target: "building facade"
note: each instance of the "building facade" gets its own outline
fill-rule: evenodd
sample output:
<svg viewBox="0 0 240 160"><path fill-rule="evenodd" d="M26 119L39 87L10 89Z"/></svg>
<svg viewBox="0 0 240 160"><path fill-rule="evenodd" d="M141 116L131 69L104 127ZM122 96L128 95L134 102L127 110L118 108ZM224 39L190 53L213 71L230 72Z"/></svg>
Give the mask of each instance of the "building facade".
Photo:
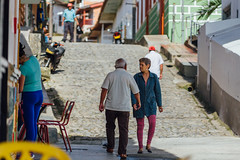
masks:
<svg viewBox="0 0 240 160"><path fill-rule="evenodd" d="M98 42L105 43L112 43L114 42L113 38L113 34L117 31L121 33L122 41L122 42L131 41L134 39L136 30L135 24L136 16L135 18L136 12L136 4L135 0L105 0L102 7L100 15L97 22L95 26L91 29L90 38L96 39Z"/></svg>
<svg viewBox="0 0 240 160"><path fill-rule="evenodd" d="M200 30L200 34L198 38L198 67L197 86L200 97L212 107L216 110L221 120L229 126L235 134L240 135L240 120L239 116L240 112L240 101L239 82L240 76L239 72L240 64L240 54L239 50L240 44L240 20L238 17L239 0L223 0L222 3L223 21L216 22L210 23L205 24Z"/></svg>
<svg viewBox="0 0 240 160"><path fill-rule="evenodd" d="M79 14L79 22L80 26L82 29L84 33L89 33L91 28L97 23L98 19L101 10L102 4L103 6L103 1L95 2L97 1L84 1L84 4L82 1L81 6L76 13L78 16Z"/></svg>
<svg viewBox="0 0 240 160"><path fill-rule="evenodd" d="M64 26L62 25L63 13L66 8L67 10L67 3L62 2L58 0L57 2L56 0L53 6L53 31L54 33L63 34L64 32Z"/></svg>
<svg viewBox="0 0 240 160"><path fill-rule="evenodd" d="M196 35L200 26L207 22L221 20L221 9L217 9L210 17L209 19L205 20L198 20L198 15L199 17L198 11L204 7L204 5L208 4L211 0L205 0L198 2L199 1L179 0L137 0L137 8L136 13L137 17L136 24L137 31L136 36L136 41L140 41L144 34L148 34L152 35L161 34L166 34L171 41L177 43L184 43L187 38L192 34Z"/></svg>

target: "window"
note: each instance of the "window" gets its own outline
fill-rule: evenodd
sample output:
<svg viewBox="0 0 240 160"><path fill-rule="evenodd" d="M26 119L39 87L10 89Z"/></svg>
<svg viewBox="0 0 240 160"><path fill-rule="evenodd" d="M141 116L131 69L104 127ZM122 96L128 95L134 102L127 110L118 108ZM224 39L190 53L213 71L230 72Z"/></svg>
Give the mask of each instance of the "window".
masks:
<svg viewBox="0 0 240 160"><path fill-rule="evenodd" d="M59 15L59 26L62 26L62 15Z"/></svg>
<svg viewBox="0 0 240 160"><path fill-rule="evenodd" d="M231 4L228 5L228 6L223 9L223 20L230 19L231 17Z"/></svg>

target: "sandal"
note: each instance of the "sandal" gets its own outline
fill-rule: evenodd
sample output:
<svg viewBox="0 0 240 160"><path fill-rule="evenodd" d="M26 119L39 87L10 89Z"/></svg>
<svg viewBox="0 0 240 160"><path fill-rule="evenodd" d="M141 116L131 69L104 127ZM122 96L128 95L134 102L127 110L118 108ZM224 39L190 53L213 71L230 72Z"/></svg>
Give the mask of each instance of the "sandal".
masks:
<svg viewBox="0 0 240 160"><path fill-rule="evenodd" d="M121 160L126 159L127 159L127 155L126 154L122 154L120 155L121 159Z"/></svg>
<svg viewBox="0 0 240 160"><path fill-rule="evenodd" d="M140 149L139 149L137 153L140 154L144 153L143 152L143 148L142 148Z"/></svg>
<svg viewBox="0 0 240 160"><path fill-rule="evenodd" d="M152 153L152 151L150 147L146 146L146 150L150 153Z"/></svg>

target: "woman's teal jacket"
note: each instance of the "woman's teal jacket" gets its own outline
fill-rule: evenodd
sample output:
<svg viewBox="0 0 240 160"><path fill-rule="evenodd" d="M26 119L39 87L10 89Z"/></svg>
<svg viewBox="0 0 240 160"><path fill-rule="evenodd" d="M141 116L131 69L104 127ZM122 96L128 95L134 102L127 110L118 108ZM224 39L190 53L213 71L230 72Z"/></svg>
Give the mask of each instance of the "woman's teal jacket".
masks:
<svg viewBox="0 0 240 160"><path fill-rule="evenodd" d="M141 72L134 75L134 78L139 88L140 92L141 108L138 110L137 111L133 110L133 116L137 118L143 118L145 114L147 117L151 115L156 115L157 107L158 106L162 106L161 91L159 80L156 74L150 72L148 80L146 86L145 83L142 73ZM132 105L135 104L136 104L136 100L133 94L131 95Z"/></svg>

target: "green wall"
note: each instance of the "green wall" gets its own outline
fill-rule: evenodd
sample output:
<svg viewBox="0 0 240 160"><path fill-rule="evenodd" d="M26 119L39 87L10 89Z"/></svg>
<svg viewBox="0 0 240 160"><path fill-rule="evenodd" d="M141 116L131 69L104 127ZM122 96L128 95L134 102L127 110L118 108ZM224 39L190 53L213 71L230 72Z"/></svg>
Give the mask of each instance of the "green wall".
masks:
<svg viewBox="0 0 240 160"><path fill-rule="evenodd" d="M172 42L178 43L182 43L182 16L181 9L182 11L181 0L165 0L165 27L164 34L166 34ZM221 10L218 10L212 14L208 20L197 20L198 16L196 16L197 12L201 9L203 4L204 4L209 0L203 0L200 2L192 2L192 0L184 0L184 38L185 40L189 37L190 33L190 16L192 15L192 20L197 23L197 24L202 25L208 21L213 21L220 20L221 18ZM173 5L175 2L175 28L173 31L173 9ZM192 31L197 33L197 29L194 29L196 30Z"/></svg>
<svg viewBox="0 0 240 160"><path fill-rule="evenodd" d="M165 0L165 8L164 13L165 11L164 20L164 34L166 34L170 40L175 42L176 43L181 43L182 39L182 29L181 8L181 0ZM184 0L184 30L185 30L184 34L184 38L185 40L189 37L190 33L190 15L197 14L197 11L202 8L203 4L209 0L203 0L200 2L192 2L192 0ZM154 35L159 33L159 12L157 4L155 4L151 10L149 14L149 34ZM220 9L212 14L208 20L197 20L197 16L191 16L193 17L193 21L198 23L198 24L202 25L208 21L212 21L221 20L221 11ZM138 43L141 39L146 33L146 19L137 31L135 39ZM173 32L173 5L175 2L175 28ZM197 34L197 29L195 31ZM187 17L187 22L186 20Z"/></svg>
<svg viewBox="0 0 240 160"><path fill-rule="evenodd" d="M157 6L157 4L155 4L149 13L149 34L151 35L155 35L159 33L159 12ZM136 34L135 40L138 42L139 41L140 41L144 34L145 36L146 32L146 18L145 20L141 26L138 30Z"/></svg>

